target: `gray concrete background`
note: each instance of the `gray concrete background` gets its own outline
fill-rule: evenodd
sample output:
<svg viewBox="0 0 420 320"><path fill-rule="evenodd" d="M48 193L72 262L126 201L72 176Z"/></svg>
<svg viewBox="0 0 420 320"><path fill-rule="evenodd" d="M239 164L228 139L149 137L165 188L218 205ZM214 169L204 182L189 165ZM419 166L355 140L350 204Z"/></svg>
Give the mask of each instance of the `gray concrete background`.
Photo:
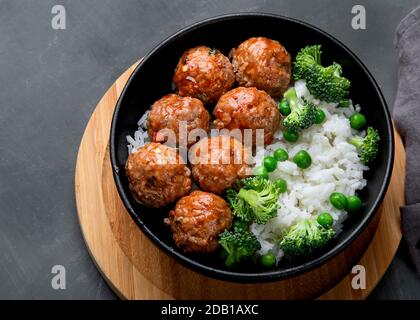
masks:
<svg viewBox="0 0 420 320"><path fill-rule="evenodd" d="M194 22L220 14L243 11L256 11L282 14L309 22L329 32L344 42L364 61L380 84L388 103L392 108L396 87L396 61L393 43L394 31L398 23L419 2L412 0L399 1L385 0L358 1L310 0L259 1L255 0L193 0L189 1L175 0L90 0L80 1L60 0L50 1L0 0L0 268L0 298L103 299L116 298L98 273L85 247L77 220L74 195L74 170L77 151L82 134L95 105L106 90L123 71L171 33ZM401 245L396 257L382 281L372 295L371 299L420 299L420 281L409 260L405 246ZM356 31L351 28L351 7L356 4L363 4L367 11L367 31ZM67 30L57 32L51 28L51 7L61 3L67 10ZM51 267L58 264L65 266L67 273L67 289L59 292L51 288Z"/></svg>

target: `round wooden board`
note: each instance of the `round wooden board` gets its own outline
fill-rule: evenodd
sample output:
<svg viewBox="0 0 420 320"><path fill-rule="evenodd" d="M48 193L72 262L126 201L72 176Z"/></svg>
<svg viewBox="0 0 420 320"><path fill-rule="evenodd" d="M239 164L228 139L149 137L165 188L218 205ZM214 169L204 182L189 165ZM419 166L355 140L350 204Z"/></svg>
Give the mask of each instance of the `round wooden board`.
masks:
<svg viewBox="0 0 420 320"><path fill-rule="evenodd" d="M121 298L132 299L314 299L362 299L367 297L386 271L395 254L402 236L401 232L399 207L403 204L404 194L405 152L400 138L396 133L396 154L393 174L390 186L380 211L363 234L349 247L331 261L319 268L294 278L271 283L259 284L243 284L221 281L203 276L186 268L157 248L141 231L132 220L126 211L117 193L112 174L108 146L110 125L114 108L128 78L134 69L135 64L119 78L100 101L86 128L80 147L76 167L75 188L78 216L87 247L98 268L108 283ZM353 290L351 284L353 275L349 272L355 264L364 265L366 272L366 289Z"/></svg>

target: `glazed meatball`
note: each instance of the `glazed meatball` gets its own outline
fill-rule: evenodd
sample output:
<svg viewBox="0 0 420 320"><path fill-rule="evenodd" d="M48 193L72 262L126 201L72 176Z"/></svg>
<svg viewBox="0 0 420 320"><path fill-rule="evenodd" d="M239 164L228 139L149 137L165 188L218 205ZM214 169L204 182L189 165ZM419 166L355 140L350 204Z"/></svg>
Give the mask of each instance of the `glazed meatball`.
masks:
<svg viewBox="0 0 420 320"><path fill-rule="evenodd" d="M214 194L201 191L194 191L188 196L184 197L178 201L174 210L169 213L169 218L165 219L165 223L171 226L174 240L177 246L181 248L186 252L211 252L216 250L218 246L218 235L226 229L231 227L232 221L232 214L225 200Z"/></svg>
<svg viewBox="0 0 420 320"><path fill-rule="evenodd" d="M156 143L149 143L138 150L134 153L130 154L126 163L126 172L130 189L136 201L149 207L158 208L173 202L190 192L192 184L191 173L190 169L184 164L176 149L172 148Z"/></svg>
<svg viewBox="0 0 420 320"><path fill-rule="evenodd" d="M179 95L184 96L189 96L197 98L207 104L212 104L217 102L221 95L230 90L234 83L235 79L233 68L228 58L216 49L212 49L204 46L200 46L187 50L180 59L176 69L173 81L178 90Z"/></svg>
<svg viewBox="0 0 420 320"><path fill-rule="evenodd" d="M256 129L264 129L264 143L269 144L272 142L274 133L279 127L281 117L275 101L265 92L254 87L247 88L243 87L239 87L230 91L221 97L213 112L215 119L214 123L217 128L221 129L225 128L230 130L239 129L243 132L246 129L252 129L253 137L253 146L256 142Z"/></svg>
<svg viewBox="0 0 420 320"><path fill-rule="evenodd" d="M165 134L165 129L168 129L175 134L176 141L173 142L180 143L180 137L182 141L184 138L188 145L195 143L196 139L187 136L193 129L202 129L207 133L210 129L210 116L208 112L201 101L195 98L188 97L184 97L174 94L168 94L153 104L148 115L148 132L153 142L163 142L167 141L167 137ZM186 125L186 133L182 133L185 137L179 136L179 127L180 121L184 121Z"/></svg>
<svg viewBox="0 0 420 320"><path fill-rule="evenodd" d="M264 90L271 95L280 98L289 86L291 78L292 62L291 57L284 47L277 41L262 37L251 38L240 44L238 48L231 51L230 55L238 84L242 86L251 87L256 87L261 90Z"/></svg>
<svg viewBox="0 0 420 320"><path fill-rule="evenodd" d="M228 188L234 185L237 180L252 174L252 162L250 150L245 148L243 144L234 138L226 135L223 135L215 137L207 138L201 140L192 147L189 154L189 158L191 163L193 177L202 190L212 192L217 194L221 194Z"/></svg>

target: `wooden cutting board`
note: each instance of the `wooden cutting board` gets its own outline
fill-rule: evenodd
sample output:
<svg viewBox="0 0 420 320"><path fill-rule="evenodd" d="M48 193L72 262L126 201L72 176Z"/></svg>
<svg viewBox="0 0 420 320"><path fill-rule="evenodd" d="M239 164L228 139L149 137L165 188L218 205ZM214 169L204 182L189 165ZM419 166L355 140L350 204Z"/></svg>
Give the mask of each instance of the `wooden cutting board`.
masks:
<svg viewBox="0 0 420 320"><path fill-rule="evenodd" d="M76 168L75 191L79 221L87 247L99 270L108 283L121 298L132 299L332 299L362 299L367 297L386 271L395 254L402 236L401 232L399 207L404 203L404 191L405 153L400 137L396 134L396 148L394 168L390 186L380 211L362 235L348 248L329 262L317 269L294 278L265 284L241 284L222 281L203 276L186 268L157 248L139 229L126 211L117 193L112 174L108 146L110 126L113 112L118 98L135 65L123 74L106 93L97 106L89 122L80 145ZM366 289L353 290L351 283L354 276L350 271L355 264L364 266L366 273Z"/></svg>

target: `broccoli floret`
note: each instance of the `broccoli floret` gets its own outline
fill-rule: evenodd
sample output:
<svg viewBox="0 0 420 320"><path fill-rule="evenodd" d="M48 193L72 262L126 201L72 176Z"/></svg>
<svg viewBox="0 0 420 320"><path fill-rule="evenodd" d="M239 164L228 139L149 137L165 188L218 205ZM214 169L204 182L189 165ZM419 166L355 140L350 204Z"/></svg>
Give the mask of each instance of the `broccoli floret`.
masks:
<svg viewBox="0 0 420 320"><path fill-rule="evenodd" d="M340 102L346 98L349 94L350 82L349 80L341 76L342 70L341 66L337 63L333 63L333 65L325 68L321 66L317 65L313 65L308 71L305 78L307 83L307 87L311 94L317 98L324 101L329 102Z"/></svg>
<svg viewBox="0 0 420 320"><path fill-rule="evenodd" d="M281 192L275 183L260 176L257 176L241 180L241 189L237 192L231 188L227 192L227 196L228 202L233 211L233 215L244 221L253 221L259 224L265 224L271 219L276 216L278 207L277 201Z"/></svg>
<svg viewBox="0 0 420 320"><path fill-rule="evenodd" d="M232 267L243 259L249 257L255 254L255 252L261 248L260 243L252 232L242 229L237 229L233 232L226 230L220 234L219 244L223 247L227 254L225 261L226 267Z"/></svg>
<svg viewBox="0 0 420 320"><path fill-rule="evenodd" d="M246 222L250 221L251 217L251 211L249 207L242 199L238 197L238 193L233 189L228 189L226 192L226 196L229 205L232 210L234 215L243 221L247 221Z"/></svg>
<svg viewBox="0 0 420 320"><path fill-rule="evenodd" d="M256 177L248 178L243 180L243 185L238 194L238 198L244 202L249 209L251 220L258 224L264 224L277 215L278 204L277 203L280 193L279 189L275 183L260 176L254 176Z"/></svg>
<svg viewBox="0 0 420 320"><path fill-rule="evenodd" d="M335 102L339 103L345 99L349 92L350 84L349 80L341 76L342 72L342 67L338 63L334 63L330 66L324 68L321 64L321 46L318 45L304 47L298 54L294 62L293 75L294 80L305 79L307 87L312 95L321 100L328 102Z"/></svg>
<svg viewBox="0 0 420 320"><path fill-rule="evenodd" d="M286 99L289 104L291 111L291 113L284 119L283 124L286 128L292 131L297 132L308 128L314 124L316 120L317 109L315 105L303 99L298 99L296 91L293 87L284 92L284 99Z"/></svg>
<svg viewBox="0 0 420 320"><path fill-rule="evenodd" d="M313 220L308 219L304 219L291 227L286 231L280 244L281 249L290 256L295 257L301 257L309 255L318 249L326 245L330 239L332 239L335 235L335 231L330 228L325 228L321 226Z"/></svg>
<svg viewBox="0 0 420 320"><path fill-rule="evenodd" d="M375 159L378 152L378 149L380 138L378 131L372 127L368 127L366 136L364 138L355 136L348 141L357 148L359 155L360 160L366 165Z"/></svg>
<svg viewBox="0 0 420 320"><path fill-rule="evenodd" d="M341 100L338 105L339 108L348 108L350 105L350 100L348 99L343 99L345 100Z"/></svg>
<svg viewBox="0 0 420 320"><path fill-rule="evenodd" d="M293 71L293 76L294 80L305 79L307 71L314 65L321 65L321 45L312 45L314 46L309 46L302 48L296 57L294 64Z"/></svg>
<svg viewBox="0 0 420 320"><path fill-rule="evenodd" d="M239 219L235 219L233 223L233 229L235 232L238 231L242 230L249 231L249 223L246 221Z"/></svg>

